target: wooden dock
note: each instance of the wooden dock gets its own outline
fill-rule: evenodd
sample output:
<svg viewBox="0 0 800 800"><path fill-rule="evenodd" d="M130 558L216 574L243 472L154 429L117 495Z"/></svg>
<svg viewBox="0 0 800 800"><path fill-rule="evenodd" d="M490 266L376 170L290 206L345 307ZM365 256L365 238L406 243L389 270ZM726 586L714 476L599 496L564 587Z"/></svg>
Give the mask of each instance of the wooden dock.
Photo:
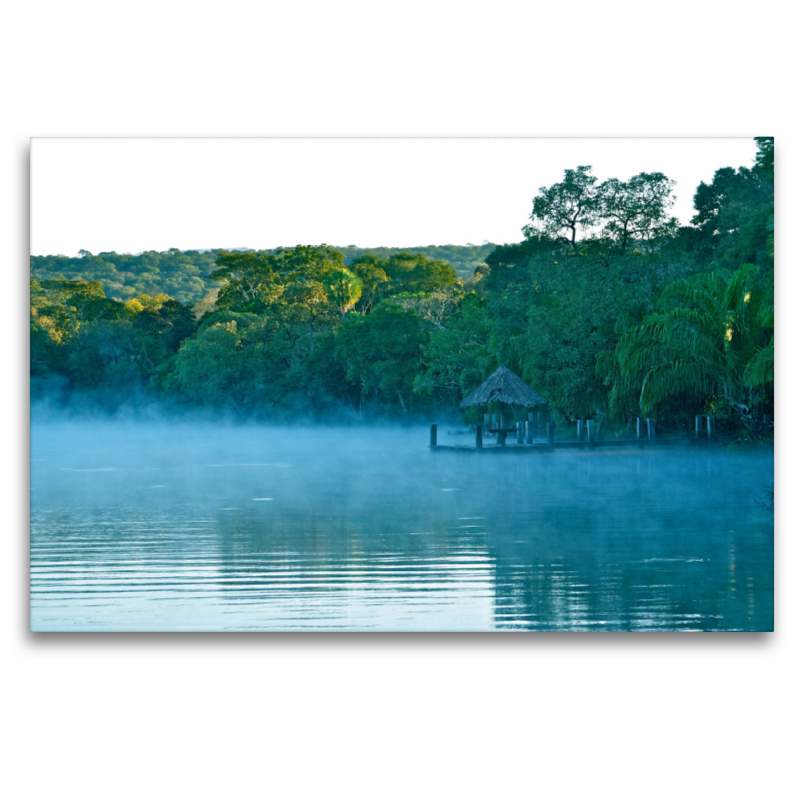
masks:
<svg viewBox="0 0 800 800"><path fill-rule="evenodd" d="M711 435L712 425L708 425L708 436L701 436L699 425L695 437L677 438L656 438L654 421L646 419L646 425L637 425L637 438L599 439L595 437L593 424L579 424L576 439L555 441L553 422L548 424L545 437L534 437L529 429L522 428L489 430L485 432L480 425L476 428L474 445L442 445L438 443L438 429L436 425L431 425L429 449L437 451L490 454L511 453L521 454L546 453L562 450L587 450L619 448L624 449L642 449L670 447L701 447L721 444L720 438ZM496 437L494 443L487 443L483 437L489 433ZM516 441L508 441L507 436L516 432Z"/></svg>

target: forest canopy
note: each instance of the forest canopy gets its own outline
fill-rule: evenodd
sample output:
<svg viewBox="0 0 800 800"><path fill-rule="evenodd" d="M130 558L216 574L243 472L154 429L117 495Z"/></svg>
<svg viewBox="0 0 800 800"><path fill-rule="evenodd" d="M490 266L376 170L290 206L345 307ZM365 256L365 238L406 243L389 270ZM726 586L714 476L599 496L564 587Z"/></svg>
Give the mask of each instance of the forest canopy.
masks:
<svg viewBox="0 0 800 800"><path fill-rule="evenodd" d="M774 413L774 140L758 136L756 161L749 167L720 167L711 181L696 187L692 223L681 226L671 213L675 184L666 174L651 172L598 181L587 164L565 169L563 179L534 193L520 242L505 245L369 248L301 245L270 250L222 250L155 253L31 257L31 397L75 406L90 404L111 409L146 401L165 408L222 411L259 419L415 419L457 415L458 402L503 363L546 398L556 421L592 418L613 428L639 415L655 416L662 427L685 431L696 414L714 414L722 425L755 439L770 434L763 420Z"/></svg>

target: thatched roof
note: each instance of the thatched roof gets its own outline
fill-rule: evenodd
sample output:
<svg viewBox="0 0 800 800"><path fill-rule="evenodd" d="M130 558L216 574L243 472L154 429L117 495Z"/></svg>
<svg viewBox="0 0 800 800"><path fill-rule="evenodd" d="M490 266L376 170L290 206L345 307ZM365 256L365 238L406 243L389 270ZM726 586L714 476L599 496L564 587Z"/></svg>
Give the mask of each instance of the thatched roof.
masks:
<svg viewBox="0 0 800 800"><path fill-rule="evenodd" d="M547 400L525 384L522 380L502 364L488 379L464 399L460 405L461 409L483 405L492 402L517 405L525 407L532 407L546 404Z"/></svg>

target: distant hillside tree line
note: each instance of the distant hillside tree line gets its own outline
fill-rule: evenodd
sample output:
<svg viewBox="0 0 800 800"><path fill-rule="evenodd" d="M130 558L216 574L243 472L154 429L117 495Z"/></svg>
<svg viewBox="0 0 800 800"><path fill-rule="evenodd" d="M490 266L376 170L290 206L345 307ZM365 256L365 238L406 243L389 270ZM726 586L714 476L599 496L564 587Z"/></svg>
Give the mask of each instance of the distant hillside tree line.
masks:
<svg viewBox="0 0 800 800"><path fill-rule="evenodd" d="M223 250L183 251L174 248L164 252L147 251L136 255L112 252L96 254L81 249L79 257L69 257L61 255L30 256L31 276L39 281L60 278L74 280L99 281L107 297L124 300L145 294L154 295L163 293L185 304L198 304L202 311L210 308L220 284L209 277L216 267L216 259ZM447 262L462 280L470 278L477 268L485 266L485 259L497 245L488 244L460 246L455 245L402 248L361 248L353 246L334 248L341 251L346 267L367 255L384 260L404 252L413 255L425 255L428 259ZM256 252L243 248L235 252ZM275 254L277 249L260 251Z"/></svg>

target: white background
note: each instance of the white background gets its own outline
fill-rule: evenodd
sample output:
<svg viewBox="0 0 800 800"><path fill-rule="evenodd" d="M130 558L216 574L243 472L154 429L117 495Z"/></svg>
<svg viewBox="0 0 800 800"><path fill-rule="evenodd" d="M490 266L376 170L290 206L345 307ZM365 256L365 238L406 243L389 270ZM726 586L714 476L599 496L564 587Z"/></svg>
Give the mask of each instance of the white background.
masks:
<svg viewBox="0 0 800 800"><path fill-rule="evenodd" d="M797 524L789 504L797 475L791 463L796 438L790 403L795 339L790 324L797 287L797 248L789 224L796 218L797 126L794 120L795 28L779 3L685 2L645 6L638 2L549 4L517 3L166 3L133 4L28 2L4 12L3 236L9 290L3 321L7 411L2 565L3 787L11 798L208 797L480 797L783 798L796 793L798 682ZM279 136L776 135L778 148L777 223L780 390L776 536L776 634L766 635L223 636L32 636L28 631L26 328L29 136Z"/></svg>

